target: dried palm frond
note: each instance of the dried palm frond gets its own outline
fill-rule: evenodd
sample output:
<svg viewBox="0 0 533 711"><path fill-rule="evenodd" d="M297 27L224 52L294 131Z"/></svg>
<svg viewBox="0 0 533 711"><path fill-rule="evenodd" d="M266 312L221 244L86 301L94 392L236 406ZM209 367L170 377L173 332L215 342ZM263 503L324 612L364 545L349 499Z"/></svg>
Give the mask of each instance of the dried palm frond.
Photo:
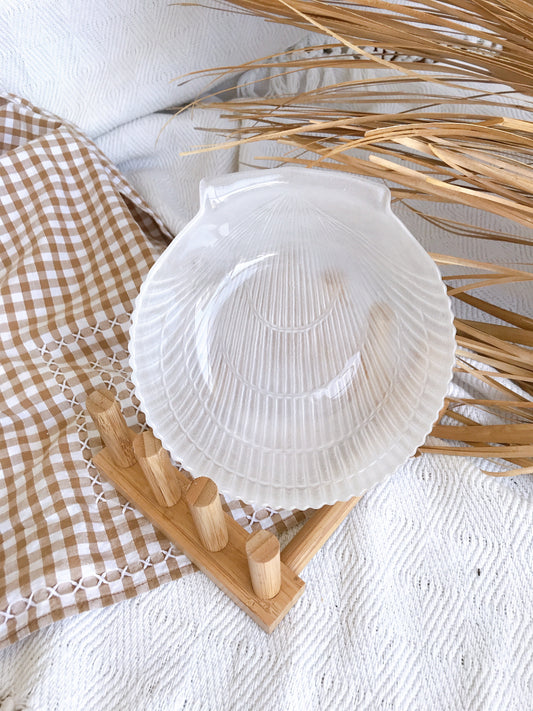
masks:
<svg viewBox="0 0 533 711"><path fill-rule="evenodd" d="M512 224L533 228L533 4L526 0L425 0L407 4L377 0L326 3L313 0L228 0L227 4L253 14L323 34L313 45L234 67L218 67L212 74L217 78L234 71L254 70L241 85L239 98L224 102L226 115L238 121L238 128L228 132L225 146L268 140L287 146L284 163L324 167L385 179L392 188L393 198L448 233L486 240L488 256L493 241L533 244L533 234L516 234ZM503 459L512 464L512 470L488 472L497 476L533 472L533 318L506 309L472 294L474 290L533 280L531 272L492 262L469 261L454 255L431 255L440 267L456 266L467 271L443 275L450 297L482 313L478 321L457 318L457 371L502 394L498 397L450 398L441 420L433 429L432 436L465 444L425 444L419 451ZM259 95L264 77L287 77L319 70L344 71L343 79L273 97ZM500 227L482 229L462 221L436 217L422 206L437 202L468 206L511 222L507 233ZM494 424L479 424L476 412L490 413ZM197 149L217 150L220 145Z"/></svg>

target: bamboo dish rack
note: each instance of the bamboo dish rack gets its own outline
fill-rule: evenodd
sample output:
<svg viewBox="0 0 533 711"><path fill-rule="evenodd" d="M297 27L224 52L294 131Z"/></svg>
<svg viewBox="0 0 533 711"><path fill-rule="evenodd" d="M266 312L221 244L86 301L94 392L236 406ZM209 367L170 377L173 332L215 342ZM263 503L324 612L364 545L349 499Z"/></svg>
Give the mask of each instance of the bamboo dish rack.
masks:
<svg viewBox="0 0 533 711"><path fill-rule="evenodd" d="M87 408L105 445L92 459L100 473L143 514L204 573L267 633L271 633L303 593L305 584L299 575L311 559L320 549L360 499L355 497L347 501L325 506L315 512L284 549L280 550L279 540L270 532L262 530L249 534L222 508L216 484L207 477L189 478L184 472L173 465L168 454L150 428L136 435L127 425L118 403L108 390L101 387L87 396Z"/></svg>

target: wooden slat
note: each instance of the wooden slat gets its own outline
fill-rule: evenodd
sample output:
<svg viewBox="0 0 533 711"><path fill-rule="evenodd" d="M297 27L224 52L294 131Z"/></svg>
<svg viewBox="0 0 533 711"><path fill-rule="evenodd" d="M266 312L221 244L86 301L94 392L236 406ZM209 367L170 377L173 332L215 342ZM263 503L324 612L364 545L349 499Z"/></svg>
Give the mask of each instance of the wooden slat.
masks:
<svg viewBox="0 0 533 711"><path fill-rule="evenodd" d="M327 505L316 511L286 546L281 553L281 560L296 574L300 574L305 567L344 520L348 514L354 507L361 497L355 497L345 502L338 502L332 505Z"/></svg>
<svg viewBox="0 0 533 711"><path fill-rule="evenodd" d="M494 336L499 339L528 346L533 346L533 330L526 330L522 328L518 328L513 326L506 326L498 325L482 322L466 320L461 320L459 324L467 325Z"/></svg>
<svg viewBox="0 0 533 711"><path fill-rule="evenodd" d="M520 424L496 425L469 425L465 426L443 425L436 425L431 432L432 436L450 440L478 443L488 443L490 442L504 444L529 445L533 444L533 424Z"/></svg>
<svg viewBox="0 0 533 711"><path fill-rule="evenodd" d="M424 445L418 448L421 453L438 454L446 454L456 456L464 456L473 457L510 459L514 460L519 457L533 457L533 445L512 445L464 447Z"/></svg>

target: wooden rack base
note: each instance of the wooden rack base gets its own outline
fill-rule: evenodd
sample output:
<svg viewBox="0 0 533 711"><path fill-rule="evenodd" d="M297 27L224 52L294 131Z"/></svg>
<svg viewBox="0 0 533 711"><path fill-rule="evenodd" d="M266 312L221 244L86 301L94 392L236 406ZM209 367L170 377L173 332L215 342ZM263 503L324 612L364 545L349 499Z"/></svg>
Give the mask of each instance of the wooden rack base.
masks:
<svg viewBox="0 0 533 711"><path fill-rule="evenodd" d="M101 474L109 481L200 569L265 631L271 633L302 594L305 584L298 576L308 562L336 529L358 501L358 497L320 509L309 519L280 554L276 539L269 541L266 534L259 540L250 541L256 534L249 534L228 514L221 511L218 494L212 481L203 477L195 480L194 492L190 490L191 480L185 473L172 465L168 456L150 430L137 436L127 426L117 403L108 390L95 390L87 399L87 407L106 445L92 459ZM223 548L211 551L216 545L209 545L209 536Z"/></svg>

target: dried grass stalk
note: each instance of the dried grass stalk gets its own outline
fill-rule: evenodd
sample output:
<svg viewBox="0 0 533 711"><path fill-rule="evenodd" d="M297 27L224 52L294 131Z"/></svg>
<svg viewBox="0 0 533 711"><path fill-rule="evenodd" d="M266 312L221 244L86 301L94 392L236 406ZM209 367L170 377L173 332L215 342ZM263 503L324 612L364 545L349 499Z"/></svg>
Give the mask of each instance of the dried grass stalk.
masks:
<svg viewBox="0 0 533 711"><path fill-rule="evenodd" d="M506 97L508 107L531 110L533 93L533 4L526 0L425 0L406 5L379 0L325 3L314 0L230 0L227 4L268 19L323 33L328 39L304 52L264 58L244 65L211 70L215 78L233 71L267 67L281 75L319 68L385 68L388 72L376 78L358 78L283 97L237 99L224 103L228 116L239 121L239 128L228 132L226 146L272 139L293 149L282 162L312 167L319 166L385 179L392 184L393 199L448 202L482 210L531 228L533 223L533 121L503 116L501 98ZM533 318L501 308L472 294L477 289L533 280L532 273L495 263L469 261L455 256L434 254L436 264L467 269L444 277L449 295L470 305L481 313L478 321L457 319L457 370L493 387L501 398L449 398L441 423L434 426L432 436L465 444L425 444L420 452L504 459L512 464L512 470L486 473L499 476L533 472ZM452 233L478 239L533 244L533 239L479 229L457 221L441 220L406 202L420 216ZM464 408L491 413L500 423L483 425L464 414ZM376 103L385 100L399 111L375 112ZM486 323L486 316L499 320L500 324ZM422 100L418 88L422 82L426 89ZM197 150L214 150L221 146L209 146ZM403 54L405 61L393 61Z"/></svg>

